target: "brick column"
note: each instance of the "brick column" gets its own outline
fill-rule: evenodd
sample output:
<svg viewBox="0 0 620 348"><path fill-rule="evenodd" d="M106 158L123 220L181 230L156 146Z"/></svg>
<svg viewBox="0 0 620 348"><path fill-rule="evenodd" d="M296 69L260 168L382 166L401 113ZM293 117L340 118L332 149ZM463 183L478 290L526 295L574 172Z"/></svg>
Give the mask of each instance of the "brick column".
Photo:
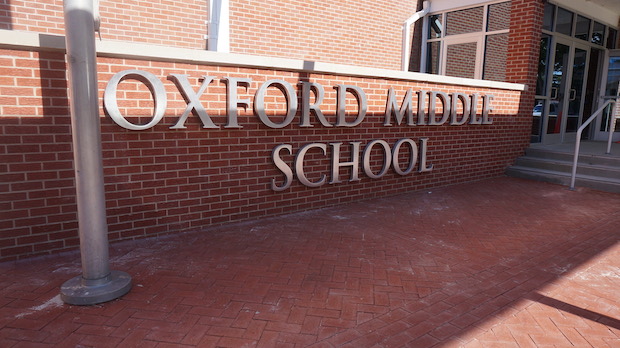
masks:
<svg viewBox="0 0 620 348"><path fill-rule="evenodd" d="M512 0L511 11L510 31L508 45L506 76L506 82L525 84L527 87L521 96L518 117L528 118L532 121L532 112L535 100L535 89L538 63L540 40L544 10L544 0ZM531 133L531 123L526 122L523 124L530 124L530 127L522 129L524 139L523 148L529 146L529 134Z"/></svg>
<svg viewBox="0 0 620 348"><path fill-rule="evenodd" d="M542 26L544 7L544 2L540 0L512 0L510 30L508 45L506 78L507 82L520 83L528 85L528 92L534 93L537 71L540 40Z"/></svg>

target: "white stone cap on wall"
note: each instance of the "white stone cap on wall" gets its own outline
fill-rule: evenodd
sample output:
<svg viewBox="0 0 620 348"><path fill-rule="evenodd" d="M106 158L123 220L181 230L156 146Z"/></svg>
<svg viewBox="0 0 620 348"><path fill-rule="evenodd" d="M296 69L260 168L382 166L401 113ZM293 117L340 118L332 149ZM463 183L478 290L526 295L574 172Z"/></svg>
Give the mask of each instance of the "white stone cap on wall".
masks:
<svg viewBox="0 0 620 348"><path fill-rule="evenodd" d="M527 88L522 84L463 78L430 74L383 69L292 59L216 52L201 50L116 41L97 40L97 56L105 57L195 64L283 70L304 72L320 74L328 74L370 78L381 78L464 86L523 91ZM65 36L39 33L8 30L0 30L0 48L38 51L65 50Z"/></svg>

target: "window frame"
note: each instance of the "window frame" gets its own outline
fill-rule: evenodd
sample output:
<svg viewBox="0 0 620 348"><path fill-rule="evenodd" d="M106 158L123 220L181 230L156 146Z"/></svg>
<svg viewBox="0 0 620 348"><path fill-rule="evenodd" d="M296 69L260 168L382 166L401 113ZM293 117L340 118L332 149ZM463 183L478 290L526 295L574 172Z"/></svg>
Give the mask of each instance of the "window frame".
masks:
<svg viewBox="0 0 620 348"><path fill-rule="evenodd" d="M445 75L447 58L447 49L449 45L476 42L477 44L474 79L483 80L487 36L501 34L508 34L510 28L499 30L488 31L488 24L489 6L507 2L511 4L511 0L497 0L471 6L458 7L436 12L431 12L424 17L423 28L423 37L421 51L420 71L427 72L428 63L427 58L427 47L429 43L435 42L439 42L439 62L437 75ZM480 31L446 36L446 26L448 13L458 11L474 8L483 6L483 16ZM428 38L429 30L429 18L435 15L440 15L442 19L442 29L440 38Z"/></svg>

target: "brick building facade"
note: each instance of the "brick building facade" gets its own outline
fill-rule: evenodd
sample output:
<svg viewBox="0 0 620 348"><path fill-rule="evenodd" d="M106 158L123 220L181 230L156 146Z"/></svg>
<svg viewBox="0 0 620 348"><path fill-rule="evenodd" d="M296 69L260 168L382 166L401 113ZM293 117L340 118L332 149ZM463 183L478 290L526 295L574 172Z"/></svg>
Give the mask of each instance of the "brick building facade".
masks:
<svg viewBox="0 0 620 348"><path fill-rule="evenodd" d="M506 69L492 78L476 79L401 71L402 23L422 6L415 1L340 1L331 3L299 1L231 1L229 7L230 53L208 51L209 6L207 1L100 1L101 28L97 47L102 142L109 240L114 241L198 230L211 225L324 207L354 201L499 176L529 145L544 4L538 0L512 0L509 28L498 42L506 48L494 50L495 63ZM78 243L73 157L64 44L62 0L48 2L0 0L0 261L75 249ZM103 102L105 90L113 87L119 113L129 124L143 126L154 120L155 98L147 83L131 75L116 85L110 81L129 69L154 78L165 91L166 108L160 120L141 130L128 129L111 116L116 110ZM422 43L419 22L413 34L412 62L418 60ZM190 106L192 100L199 100L207 116ZM411 97L412 120L408 120L407 97Z"/></svg>

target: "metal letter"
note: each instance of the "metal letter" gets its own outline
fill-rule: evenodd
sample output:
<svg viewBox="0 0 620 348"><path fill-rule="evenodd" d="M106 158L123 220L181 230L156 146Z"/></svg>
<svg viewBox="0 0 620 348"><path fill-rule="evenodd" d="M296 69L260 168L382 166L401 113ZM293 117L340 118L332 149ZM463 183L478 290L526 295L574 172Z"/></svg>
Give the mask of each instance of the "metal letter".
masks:
<svg viewBox="0 0 620 348"><path fill-rule="evenodd" d="M431 91L429 94L429 125L438 126L444 124L448 119L450 115L450 109L449 98L447 94L443 92L437 91ZM441 119L438 122L435 117L436 111L436 104L437 98L438 96L442 103L443 114Z"/></svg>
<svg viewBox="0 0 620 348"><path fill-rule="evenodd" d="M282 149L288 150L289 154L292 154L292 146L288 144L281 144L274 148L272 152L272 158L274 163L279 170L283 173L285 177L285 181L281 186L277 186L275 178L271 180L271 189L274 191L283 191L289 188L292 182L293 178L293 173L290 167L284 162L280 156L280 153Z"/></svg>
<svg viewBox="0 0 620 348"><path fill-rule="evenodd" d="M301 108L301 120L300 127L313 127L309 120L310 116L310 111L314 111L315 114L320 123L325 127L333 127L333 125L328 122L319 107L323 100L324 96L324 89L321 84L303 81L299 83L302 85L302 94L301 99L302 103ZM310 105L310 95L311 91L314 91L315 97L315 103Z"/></svg>
<svg viewBox="0 0 620 348"><path fill-rule="evenodd" d="M451 94L451 120L450 125L461 125L465 124L468 120L470 116L470 110L469 97L462 93L455 92ZM458 104L459 101L461 101L463 108L463 112L461 120L457 120Z"/></svg>
<svg viewBox="0 0 620 348"><path fill-rule="evenodd" d="M318 187L323 185L326 181L326 177L323 173L319 181L315 182L309 181L306 176L303 167L303 162L306 154L308 150L315 147L321 149L325 156L327 149L325 144L319 143L312 143L304 146L299 150L296 156L295 161L295 169L297 176L298 180L304 185L310 187Z"/></svg>
<svg viewBox="0 0 620 348"><path fill-rule="evenodd" d="M408 88L402 104L399 110L397 103L395 99L395 94L394 90L391 86L388 91L388 96L385 115L384 126L391 126L391 116L394 115L397 125L400 125L406 113L407 119L407 125L414 126L412 107L412 90Z"/></svg>
<svg viewBox="0 0 620 348"><path fill-rule="evenodd" d="M282 128L290 124L297 112L298 103L296 94L291 84L283 80L272 79L267 81L259 87L255 94L254 105L254 110L256 114L262 122L262 123L271 128ZM286 99L287 105L287 113L286 117L282 123L275 123L270 120L265 111L264 99L267 90L272 84L283 93Z"/></svg>
<svg viewBox="0 0 620 348"><path fill-rule="evenodd" d="M482 124L482 120L477 118L477 109L478 99L479 95L475 93L471 95L471 107L470 120L469 124L474 124L479 125L477 124Z"/></svg>
<svg viewBox="0 0 620 348"><path fill-rule="evenodd" d="M416 92L418 96L418 120L417 124L420 125L426 125L425 118L425 114L426 104L425 102L428 91L424 90L419 90L421 91Z"/></svg>
<svg viewBox="0 0 620 348"><path fill-rule="evenodd" d="M433 167L433 165L431 164L427 166L426 164L427 158L427 151L428 145L427 147L428 138L421 138L420 141L421 145L420 146L420 159L419 172L427 172L432 171Z"/></svg>
<svg viewBox="0 0 620 348"><path fill-rule="evenodd" d="M334 88L337 89L337 121L336 126L341 127L354 127L360 124L363 120L367 111L367 100L364 91L359 87L351 85L338 85ZM346 92L351 92L356 98L358 105L358 117L352 122L347 122L345 118L346 114Z"/></svg>
<svg viewBox="0 0 620 348"><path fill-rule="evenodd" d="M391 165L392 156L391 151L389 144L385 141L381 140L373 140L366 146L363 152L363 170L367 176L373 179L378 179L385 175ZM377 175L373 173L370 167L370 157L372 149L375 144L380 144L383 148L383 166L381 170Z"/></svg>
<svg viewBox="0 0 620 348"><path fill-rule="evenodd" d="M170 127L170 129L184 129L186 128L184 124L190 113L190 112L195 111L196 115L202 120L203 128L221 128L214 124L211 120L205 109L200 101L201 96L215 77L211 76L202 76L203 81L199 90L196 94L188 81L188 75L184 74L170 74L170 78L175 84L187 103L187 107L175 125Z"/></svg>
<svg viewBox="0 0 620 348"><path fill-rule="evenodd" d="M484 95L483 98L482 123L481 121L482 124L492 124L493 120L489 118L489 113L494 110L493 109L492 105L491 107L491 102L494 98L494 96L492 95Z"/></svg>
<svg viewBox="0 0 620 348"><path fill-rule="evenodd" d="M250 99L238 99L237 88L240 84L246 86L246 91L252 81L252 78L245 78L225 77L221 80L226 83L227 87L227 123L224 128L244 128L238 125L238 106L242 106L245 108L249 107Z"/></svg>
<svg viewBox="0 0 620 348"><path fill-rule="evenodd" d="M407 138L403 138L396 142L392 151L392 158L393 168L396 173L400 175L407 175L413 170L415 165L417 161L418 153L418 148L416 144L413 140ZM399 154L400 148L404 143L409 145L410 149L410 158L408 166L404 171L400 169L399 160Z"/></svg>
<svg viewBox="0 0 620 348"><path fill-rule="evenodd" d="M131 130L146 130L156 125L164 116L167 105L167 98L165 89L162 82L152 73L144 71L132 69L133 70L126 70L116 73L109 81L104 92L104 106L108 114L116 124L124 128ZM154 100L154 113L151 121L143 125L136 125L129 122L121 115L117 101L117 90L119 83L127 79L135 79L145 84L150 90Z"/></svg>
<svg viewBox="0 0 620 348"><path fill-rule="evenodd" d="M339 171L340 167L348 166L352 167L351 172L350 181L359 181L358 173L359 169L359 151L361 142L351 142L351 157L352 161L348 162L340 162L340 147L342 143L329 143L332 147L332 165L331 180L329 184L339 183L342 182L339 178Z"/></svg>

